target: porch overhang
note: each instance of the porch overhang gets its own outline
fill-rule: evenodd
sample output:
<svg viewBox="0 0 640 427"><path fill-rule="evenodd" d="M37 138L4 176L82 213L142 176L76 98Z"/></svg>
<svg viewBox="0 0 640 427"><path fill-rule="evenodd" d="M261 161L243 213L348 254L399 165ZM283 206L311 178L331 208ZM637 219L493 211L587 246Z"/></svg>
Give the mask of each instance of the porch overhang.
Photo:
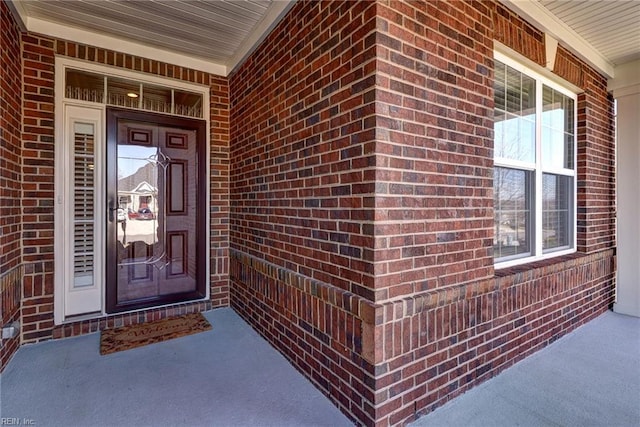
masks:
<svg viewBox="0 0 640 427"><path fill-rule="evenodd" d="M179 64L192 69L202 71L221 76L228 76L259 44L294 4L296 0L285 0L269 1L264 13L245 35L238 29L233 37L242 39L240 43L234 46L233 53L216 60L187 54L178 50L170 49L137 42L132 39L127 39L75 26L66 25L60 21L56 22L30 15L26 0L8 0L8 4L22 30L42 34L106 49L126 52L133 55L164 62ZM194 27L195 32L199 29Z"/></svg>

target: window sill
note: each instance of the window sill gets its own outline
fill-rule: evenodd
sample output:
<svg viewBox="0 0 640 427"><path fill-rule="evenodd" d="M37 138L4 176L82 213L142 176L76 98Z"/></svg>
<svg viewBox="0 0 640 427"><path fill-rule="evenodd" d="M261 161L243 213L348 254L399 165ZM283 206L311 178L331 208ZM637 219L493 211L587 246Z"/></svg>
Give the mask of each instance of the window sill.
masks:
<svg viewBox="0 0 640 427"><path fill-rule="evenodd" d="M497 268L495 271L494 277L503 277L525 272L532 270L541 268L575 259L583 257L585 254L578 252L544 259L507 267Z"/></svg>

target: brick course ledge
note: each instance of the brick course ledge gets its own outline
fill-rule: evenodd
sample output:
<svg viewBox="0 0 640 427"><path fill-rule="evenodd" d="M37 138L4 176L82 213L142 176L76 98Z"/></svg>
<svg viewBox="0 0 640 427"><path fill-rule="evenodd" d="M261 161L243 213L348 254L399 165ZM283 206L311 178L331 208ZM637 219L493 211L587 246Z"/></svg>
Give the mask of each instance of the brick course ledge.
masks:
<svg viewBox="0 0 640 427"><path fill-rule="evenodd" d="M19 265L0 275L0 327L11 324L12 322L20 319L20 305L22 294L22 286L24 275L24 265ZM10 339L1 340L0 347L0 373L2 372L20 344L20 335Z"/></svg>
<svg viewBox="0 0 640 427"><path fill-rule="evenodd" d="M496 375L511 365L547 345L607 310L613 301L615 274L615 251L610 249L587 255L580 253L528 265L528 269L473 283L430 291L383 304L381 323L376 323L375 340L377 419L385 418L390 425L401 424L430 411L474 386Z"/></svg>
<svg viewBox="0 0 640 427"><path fill-rule="evenodd" d="M509 267L497 269L495 271L495 277L498 278L531 271L543 268L549 268L554 265L563 267L565 262L568 261L582 258L590 255L578 252L575 253L561 256L527 263ZM601 251L596 254L596 256L603 256Z"/></svg>
<svg viewBox="0 0 640 427"><path fill-rule="evenodd" d="M381 307L359 296L327 283L316 280L235 249L230 249L231 304L235 311L290 361L296 368L302 372L347 415L355 421L369 420L366 424L372 424L375 417L375 372L374 359L375 326Z"/></svg>

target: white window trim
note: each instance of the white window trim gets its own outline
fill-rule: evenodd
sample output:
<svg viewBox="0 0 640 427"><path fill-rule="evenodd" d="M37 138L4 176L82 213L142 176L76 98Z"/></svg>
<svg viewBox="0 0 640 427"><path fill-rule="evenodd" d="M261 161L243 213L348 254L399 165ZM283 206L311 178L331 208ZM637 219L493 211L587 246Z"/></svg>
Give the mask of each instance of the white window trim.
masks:
<svg viewBox="0 0 640 427"><path fill-rule="evenodd" d="M108 104L65 98L65 78L67 69L81 70L103 75L128 79L142 83L160 85L168 88L189 91L203 95L202 120L206 121L205 149L206 177L205 187L206 195L206 259L210 259L210 179L210 91L208 86L185 82L168 78L164 78L93 63L71 59L66 57L55 56L55 132L54 225L54 321L56 325L102 317L106 315L106 286L104 274L100 275L100 283L95 284L101 288L101 308L100 312L69 316L65 316L65 302L69 279L68 267L69 257L67 247L73 233L64 219L67 214L69 202L68 193L71 184L71 173L66 166L68 160L66 119L64 113L66 106L76 106L94 111L97 109L102 110L104 125L99 136L102 141L106 141L106 119L104 115ZM206 294L202 301L210 300L210 263L206 262L204 267L206 280ZM142 310L132 310L117 313L121 315ZM101 245L105 245L105 236L100 235ZM132 109L138 111L155 113L150 110ZM106 264L103 253L99 255L103 257L99 262ZM174 304L158 305L158 307L170 306ZM175 115L177 116L200 120L192 117ZM97 152L97 159L103 157Z"/></svg>
<svg viewBox="0 0 640 427"><path fill-rule="evenodd" d="M494 167L502 167L535 171L534 198L535 203L533 216L535 225L534 233L533 255L493 262L496 270L575 253L577 249L577 186L578 176L577 153L578 149L577 138L577 93L551 80L542 73L500 52L494 50L494 59L499 61L535 79L536 83L536 101L535 110L536 120L535 129L536 133L535 140L536 162L532 163L494 157ZM574 103L574 139L573 161L574 169L558 168L542 168L542 145L541 139L542 135L542 88L543 84L573 99ZM544 252L542 247L543 243L541 228L542 224L542 177L544 173L568 176L573 176L573 230L571 247L567 249L560 249Z"/></svg>

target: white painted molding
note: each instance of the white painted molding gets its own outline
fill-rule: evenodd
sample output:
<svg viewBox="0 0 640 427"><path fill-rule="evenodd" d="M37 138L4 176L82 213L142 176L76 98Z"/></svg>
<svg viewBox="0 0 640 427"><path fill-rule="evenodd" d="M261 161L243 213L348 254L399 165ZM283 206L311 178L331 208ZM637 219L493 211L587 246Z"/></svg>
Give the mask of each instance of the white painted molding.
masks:
<svg viewBox="0 0 640 427"><path fill-rule="evenodd" d="M546 33L548 33L557 40L561 40L563 45L583 60L585 61L608 78L613 78L615 75L614 65L576 32L537 1L523 0L500 0L505 6L517 13L536 27Z"/></svg>
<svg viewBox="0 0 640 427"><path fill-rule="evenodd" d="M291 8L297 0L281 0L272 2L262 20L256 26L250 35L244 41L234 55L227 64L228 75L249 56L266 37L270 32Z"/></svg>
<svg viewBox="0 0 640 427"><path fill-rule="evenodd" d="M25 8L24 9L23 0L8 0L7 4L18 25L22 31L27 31L27 26L26 22L28 18L28 15Z"/></svg>
<svg viewBox="0 0 640 427"><path fill-rule="evenodd" d="M615 69L615 78L609 80L608 85L608 90L614 92L614 96L624 93L626 94L637 93L638 88L640 88L640 59L616 66Z"/></svg>
<svg viewBox="0 0 640 427"><path fill-rule="evenodd" d="M46 35L101 48L112 50L150 59L178 65L193 69L207 72L215 75L228 76L243 60L247 58L298 0L278 0L272 2L263 18L254 29L227 63L218 63L153 47L130 41L94 32L71 27L29 16L23 4L24 0L9 0L8 4L22 30Z"/></svg>
<svg viewBox="0 0 640 427"><path fill-rule="evenodd" d="M554 38L547 33L545 33L545 52L546 68L552 71L554 70L558 44L558 40Z"/></svg>
<svg viewBox="0 0 640 427"><path fill-rule="evenodd" d="M66 26L32 17L28 17L26 25L29 31L101 48L112 50L163 62L179 65L185 67L210 73L217 75L226 76L228 71L226 66L201 59L164 50L105 35Z"/></svg>

